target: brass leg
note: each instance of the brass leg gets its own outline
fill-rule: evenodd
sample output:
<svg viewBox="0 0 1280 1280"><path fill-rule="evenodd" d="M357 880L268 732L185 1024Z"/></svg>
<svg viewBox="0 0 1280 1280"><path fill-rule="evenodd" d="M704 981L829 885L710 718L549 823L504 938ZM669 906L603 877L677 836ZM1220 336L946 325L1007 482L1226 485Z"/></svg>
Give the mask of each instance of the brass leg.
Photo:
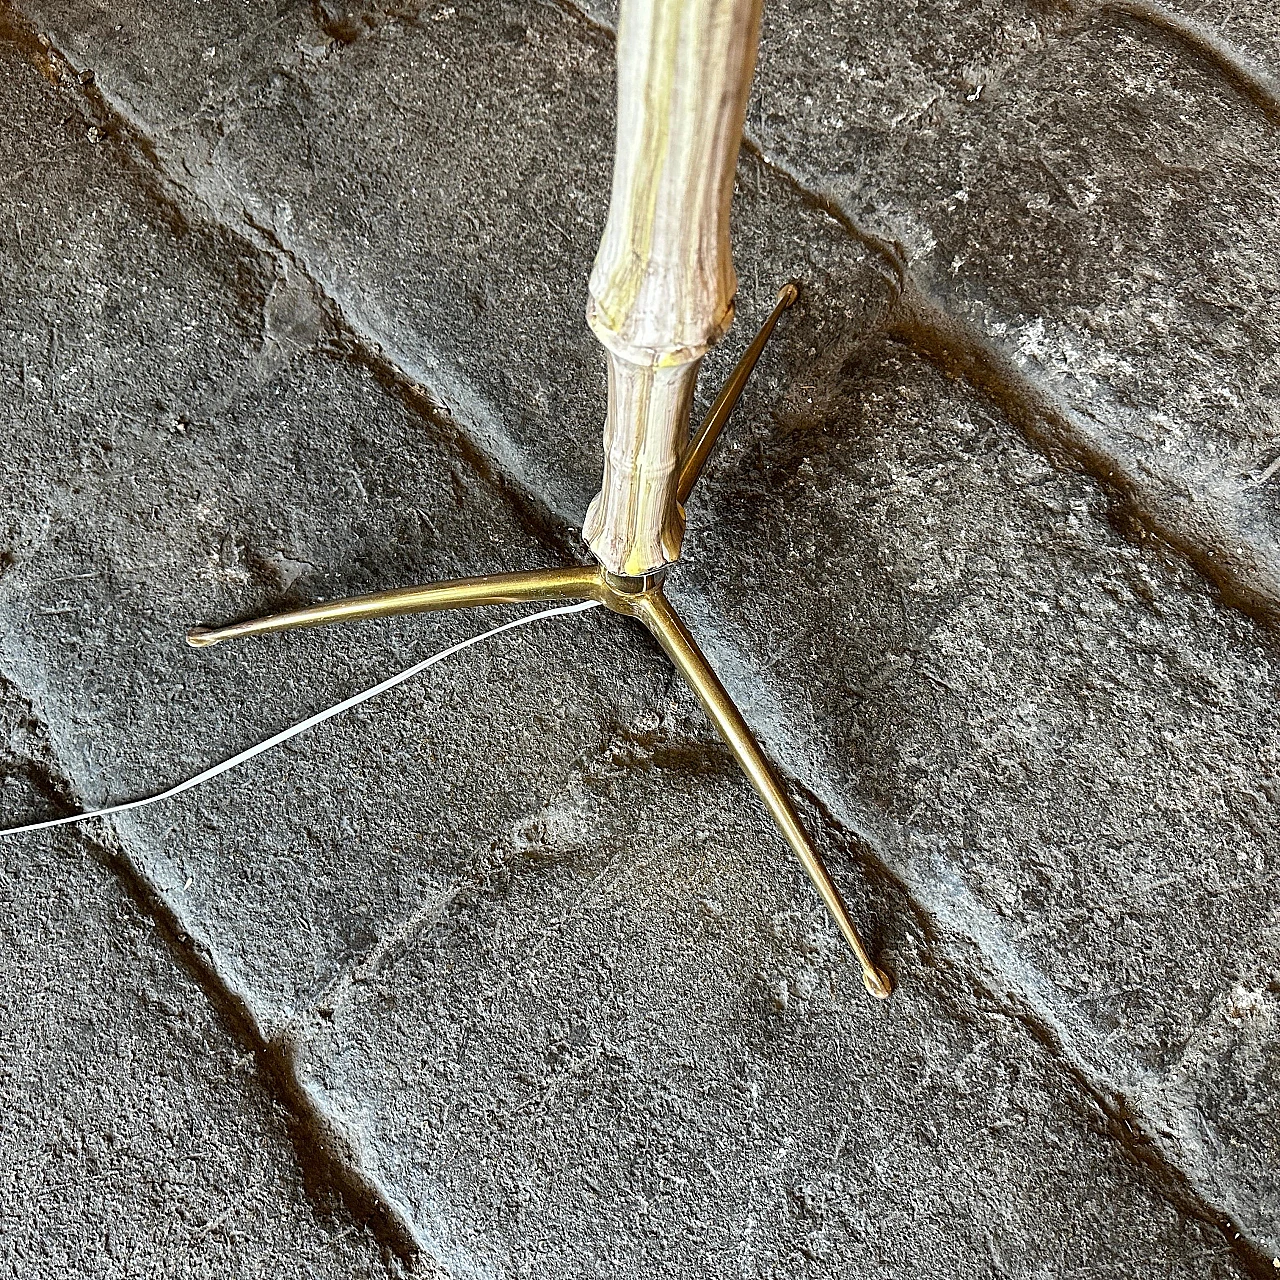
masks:
<svg viewBox="0 0 1280 1280"><path fill-rule="evenodd" d="M877 998L889 998L893 983L873 962L833 881L813 846L777 776L741 714L688 631L660 590L652 590L633 598L628 611L646 624L693 690L763 800L780 831L790 845L859 960L866 989Z"/></svg>
<svg viewBox="0 0 1280 1280"><path fill-rule="evenodd" d="M601 570L595 567L574 567L490 575L442 582L321 603L267 617L215 628L195 627L186 633L189 645L205 648L226 640L333 623L474 606L558 599L602 599L606 589Z"/></svg>
<svg viewBox="0 0 1280 1280"><path fill-rule="evenodd" d="M677 482L677 501L682 504L686 501L703 469L707 459L744 389L749 378L783 311L789 308L799 296L799 288L793 283L788 283L779 291L775 306L722 388L681 458Z"/></svg>

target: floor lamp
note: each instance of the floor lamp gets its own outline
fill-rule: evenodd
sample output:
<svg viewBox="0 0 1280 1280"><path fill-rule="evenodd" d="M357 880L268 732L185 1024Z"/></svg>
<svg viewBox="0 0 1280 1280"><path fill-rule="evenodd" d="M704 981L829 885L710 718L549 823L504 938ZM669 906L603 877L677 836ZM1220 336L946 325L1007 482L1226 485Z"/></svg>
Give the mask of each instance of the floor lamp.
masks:
<svg viewBox="0 0 1280 1280"><path fill-rule="evenodd" d="M589 282L588 323L608 354L608 389L602 488L587 510L583 532L596 564L462 579L322 603L260 619L188 632L188 643L203 647L235 638L345 621L493 604L554 600L593 600L646 626L693 690L758 793L854 952L869 993L886 999L892 991L890 979L873 961L783 786L740 712L663 591L664 577L680 557L685 504L780 315L798 296L793 283L780 290L776 305L692 436L689 429L696 380L703 357L732 324L736 280L729 244L729 216L736 165L758 42L761 0L622 0L617 39L618 108L616 154L608 219Z"/></svg>

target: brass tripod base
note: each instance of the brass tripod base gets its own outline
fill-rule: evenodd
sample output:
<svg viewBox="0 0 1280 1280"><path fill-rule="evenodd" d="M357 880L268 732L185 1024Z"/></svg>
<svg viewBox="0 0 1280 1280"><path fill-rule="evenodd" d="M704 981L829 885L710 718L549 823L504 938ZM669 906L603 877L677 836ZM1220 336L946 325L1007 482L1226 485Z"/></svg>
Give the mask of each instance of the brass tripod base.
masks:
<svg viewBox="0 0 1280 1280"><path fill-rule="evenodd" d="M478 606L556 600L592 600L646 625L697 697L768 809L858 959L867 991L878 998L887 998L893 989L889 977L874 964L839 893L774 770L731 697L662 590L665 571L642 577L618 577L597 566L497 574L384 592L318 604L264 618L213 628L193 628L186 637L192 646L205 647L238 638L341 622ZM781 311L796 298L795 286L788 285L779 296L779 303L716 401L681 462L680 498L688 494Z"/></svg>

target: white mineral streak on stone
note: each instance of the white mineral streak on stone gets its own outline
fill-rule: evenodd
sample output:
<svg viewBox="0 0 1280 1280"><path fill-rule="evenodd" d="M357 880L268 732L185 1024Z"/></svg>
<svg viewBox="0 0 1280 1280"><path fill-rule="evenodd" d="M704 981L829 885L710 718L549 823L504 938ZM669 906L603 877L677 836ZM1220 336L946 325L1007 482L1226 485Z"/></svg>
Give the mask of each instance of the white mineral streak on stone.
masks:
<svg viewBox="0 0 1280 1280"><path fill-rule="evenodd" d="M602 489L588 509L583 535L607 569L617 573L641 575L678 558L684 518L674 499L675 466L687 438L690 408L701 359L731 324L736 283L729 243L729 215L737 157L758 39L761 0L623 0L618 31L618 130L610 212L590 281L587 321L609 354L609 391Z"/></svg>

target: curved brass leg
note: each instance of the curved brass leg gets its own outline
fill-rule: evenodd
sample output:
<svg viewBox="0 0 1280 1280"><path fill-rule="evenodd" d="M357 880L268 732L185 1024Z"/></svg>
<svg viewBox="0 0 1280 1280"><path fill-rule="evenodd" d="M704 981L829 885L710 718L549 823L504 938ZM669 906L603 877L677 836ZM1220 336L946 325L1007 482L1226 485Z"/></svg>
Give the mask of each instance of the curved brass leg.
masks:
<svg viewBox="0 0 1280 1280"><path fill-rule="evenodd" d="M774 308L737 364L714 401L706 416L681 457L677 480L676 496L679 503L685 503L703 469L708 458L743 390L783 311L789 308L799 296L798 285L789 282L779 291Z"/></svg>
<svg viewBox="0 0 1280 1280"><path fill-rule="evenodd" d="M752 783L853 950L861 966L865 985L871 994L884 1000L891 994L892 984L887 974L874 964L836 887L804 829L792 803L742 715L676 612L658 589L633 598L628 611L648 627L693 690Z"/></svg>
<svg viewBox="0 0 1280 1280"><path fill-rule="evenodd" d="M569 567L466 578L325 602L266 617L214 628L196 627L187 632L187 642L194 647L206 647L231 639L341 622L483 605L559 599L602 599L605 589L602 571L594 567Z"/></svg>

